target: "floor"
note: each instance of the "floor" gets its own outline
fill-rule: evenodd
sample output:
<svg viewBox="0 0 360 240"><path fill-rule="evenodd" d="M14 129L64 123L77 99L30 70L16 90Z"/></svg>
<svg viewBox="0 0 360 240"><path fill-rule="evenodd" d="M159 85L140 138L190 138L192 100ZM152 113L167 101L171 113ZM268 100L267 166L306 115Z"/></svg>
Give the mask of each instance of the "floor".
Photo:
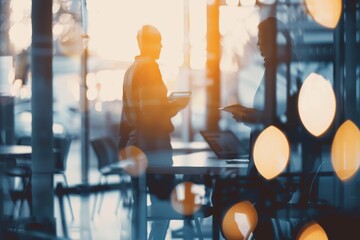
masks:
<svg viewBox="0 0 360 240"><path fill-rule="evenodd" d="M116 209L119 199L119 195L117 191L111 191L104 195L101 211L95 213L93 220L91 220L95 197L91 194L89 197L71 196L71 202L74 214L74 219L72 219L68 202L65 198L65 209L67 229L69 238L74 240L78 239L107 240L131 239L130 232L130 212L120 204L120 208ZM80 164L80 145L79 141L73 141L68 158L66 175L70 186L81 183ZM58 200L55 198L55 216L57 224L57 235L63 238L64 234L60 216ZM171 221L166 239L177 239L173 236L172 231L183 227L183 221ZM205 239L211 239L211 217L203 220L202 224L202 228L204 236L210 236ZM99 175L95 164L90 164L91 168L89 175L89 182L96 184L99 178ZM60 181L63 179L59 176L55 176L55 181ZM94 156L90 150L90 154L91 162ZM115 181L118 179L114 178L109 181ZM150 229L150 224L148 224L148 233Z"/></svg>

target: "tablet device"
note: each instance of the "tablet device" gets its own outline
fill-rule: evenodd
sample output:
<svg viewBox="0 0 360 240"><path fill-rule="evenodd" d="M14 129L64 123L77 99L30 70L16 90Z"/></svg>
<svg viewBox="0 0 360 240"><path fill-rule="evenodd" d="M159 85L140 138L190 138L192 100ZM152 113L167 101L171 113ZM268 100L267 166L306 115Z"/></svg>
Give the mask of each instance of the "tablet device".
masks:
<svg viewBox="0 0 360 240"><path fill-rule="evenodd" d="M187 91L184 91L180 92L172 92L168 98L168 100L173 100L181 98L187 98L191 96L191 92Z"/></svg>

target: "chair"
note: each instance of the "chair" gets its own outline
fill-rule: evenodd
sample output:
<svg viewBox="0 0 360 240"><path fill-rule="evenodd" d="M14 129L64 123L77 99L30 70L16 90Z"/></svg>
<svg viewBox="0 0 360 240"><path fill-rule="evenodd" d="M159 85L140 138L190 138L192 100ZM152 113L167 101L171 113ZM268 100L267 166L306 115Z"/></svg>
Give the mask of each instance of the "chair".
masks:
<svg viewBox="0 0 360 240"><path fill-rule="evenodd" d="M10 194L13 204L14 204L12 212L13 216L15 216L15 212L16 202L20 199L20 204L18 212L18 216L21 216L22 207L25 200L28 202L31 213L31 198L30 193L31 175L32 177L31 170L31 161L28 159L24 160L14 159L14 165L7 168L5 174L9 179L9 185L16 184L16 179L19 178L22 186L14 188L10 187ZM31 145L30 137L23 137L18 139L17 144L20 145Z"/></svg>
<svg viewBox="0 0 360 240"><path fill-rule="evenodd" d="M30 188L31 180L31 167L21 166L17 166L15 162L15 166L10 167L6 169L5 175L7 176L9 181L9 185L11 186L16 183L16 179L20 177L21 187L17 187L17 186L9 188L10 196L13 203L13 207L12 212L13 216L15 216L15 210L17 201L20 200L20 204L19 209L17 214L20 218L21 214L23 205L26 199L29 205L30 211L31 213L31 192Z"/></svg>
<svg viewBox="0 0 360 240"><path fill-rule="evenodd" d="M66 187L68 187L68 183L67 178L65 173L66 169L66 164L71 144L72 140L73 139L69 136L64 137L60 136L54 136L53 141L53 146L57 151L54 155L54 159L55 165L54 170L54 174L60 174L63 178ZM20 145L31 145L31 137L29 136L23 136L18 138L17 143ZM31 161L22 161L20 160L18 164L21 168L26 169L30 169L31 171ZM67 194L67 197L69 204L72 219L74 219L74 216L71 202L69 197Z"/></svg>
<svg viewBox="0 0 360 240"><path fill-rule="evenodd" d="M70 148L72 142L72 138L69 136L63 137L59 137L55 136L53 140L53 144L54 148L58 150L59 152L55 154L55 163L54 174L58 174L62 176L66 187L68 187L68 183L67 178L65 173L66 171L67 160ZM66 195L68 200L72 219L74 219L74 216L72 206L69 195Z"/></svg>
<svg viewBox="0 0 360 240"><path fill-rule="evenodd" d="M91 144L95 153L97 159L98 169L100 176L98 183L99 185L103 185L103 178L105 178L105 184L107 184L109 176L117 176L120 178L120 182L125 181L125 179L129 177L124 170L116 167L111 167L111 164L118 162L118 150L115 143L112 138L108 137L100 137L90 140ZM98 194L96 194L95 197L93 210L92 215L93 220L97 203ZM99 206L98 213L100 213L101 208L102 204L103 196L101 193ZM120 198L116 210L116 212L119 206L119 203L123 193L120 191Z"/></svg>

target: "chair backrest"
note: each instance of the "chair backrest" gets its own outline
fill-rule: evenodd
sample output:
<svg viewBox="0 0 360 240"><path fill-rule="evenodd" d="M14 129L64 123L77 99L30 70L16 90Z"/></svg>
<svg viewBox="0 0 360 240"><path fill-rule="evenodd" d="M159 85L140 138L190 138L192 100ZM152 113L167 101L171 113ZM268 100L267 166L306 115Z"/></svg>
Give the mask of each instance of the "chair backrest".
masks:
<svg viewBox="0 0 360 240"><path fill-rule="evenodd" d="M59 137L55 136L53 140L54 141L53 144L54 148L58 150L59 152L54 154L55 158L55 170L56 172L61 171L65 171L66 169L66 165L69 152L72 140L72 138L68 136L64 137Z"/></svg>
<svg viewBox="0 0 360 240"><path fill-rule="evenodd" d="M98 137L100 138L93 139L91 140L91 144L93 148L97 158L98 164L98 169L101 171L102 168L107 166L118 161L118 154L117 147L115 143L112 138L108 137Z"/></svg>
<svg viewBox="0 0 360 240"><path fill-rule="evenodd" d="M63 136L54 136L53 141L53 146L57 151L54 156L55 166L55 172L64 171L66 170L66 164L72 140L73 139L69 136L61 137ZM31 145L31 136L22 136L17 139L17 144L22 145Z"/></svg>
<svg viewBox="0 0 360 240"><path fill-rule="evenodd" d="M17 140L17 144L20 145L26 145L31 146L31 136L20 136L22 137L18 137Z"/></svg>

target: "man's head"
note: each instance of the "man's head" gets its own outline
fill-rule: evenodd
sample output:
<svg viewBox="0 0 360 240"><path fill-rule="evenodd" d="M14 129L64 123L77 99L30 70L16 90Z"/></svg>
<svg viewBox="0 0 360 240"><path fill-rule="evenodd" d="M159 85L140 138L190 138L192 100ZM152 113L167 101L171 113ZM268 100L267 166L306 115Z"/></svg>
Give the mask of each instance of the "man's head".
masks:
<svg viewBox="0 0 360 240"><path fill-rule="evenodd" d="M140 51L141 55L144 56L150 57L154 59L158 59L160 55L161 47L162 49L161 39L161 35L157 28L151 25L145 25L138 31L137 38L138 44Z"/></svg>

